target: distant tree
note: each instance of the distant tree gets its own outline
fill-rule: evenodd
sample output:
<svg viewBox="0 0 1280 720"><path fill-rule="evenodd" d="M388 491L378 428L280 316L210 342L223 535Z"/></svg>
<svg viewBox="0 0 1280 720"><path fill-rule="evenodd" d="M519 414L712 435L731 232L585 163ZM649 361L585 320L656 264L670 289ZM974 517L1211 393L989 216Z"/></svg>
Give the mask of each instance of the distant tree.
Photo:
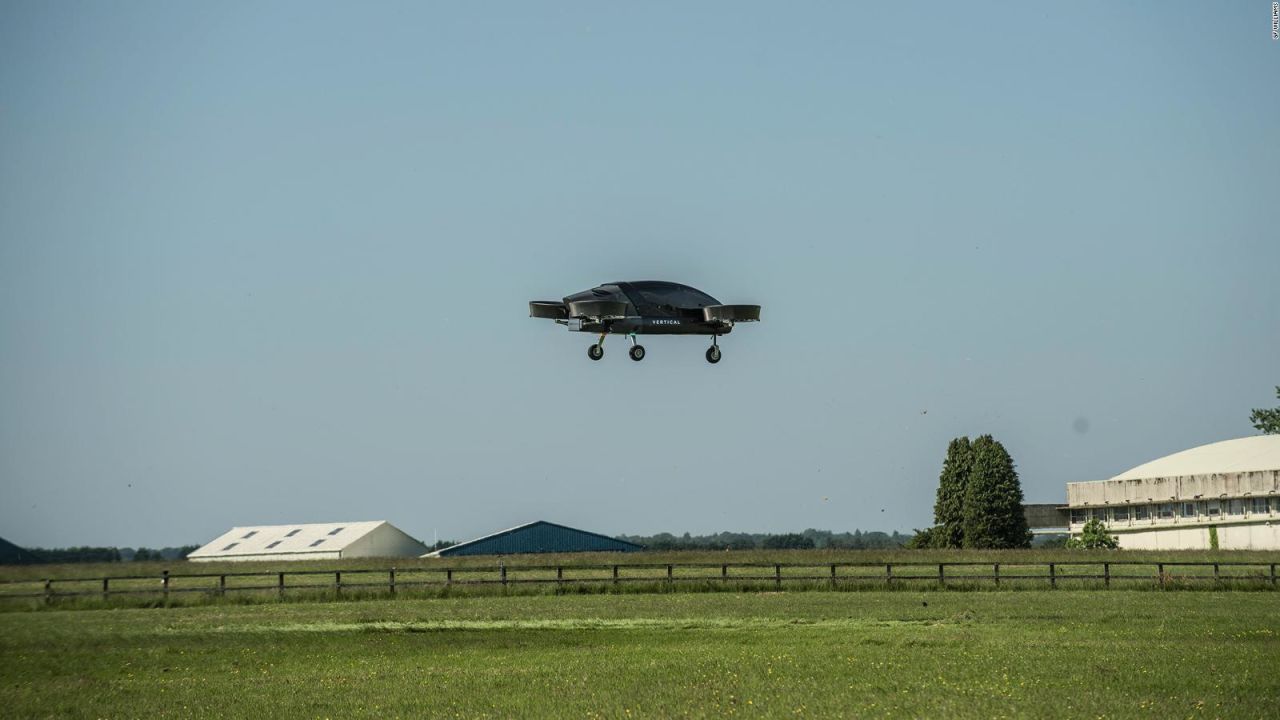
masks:
<svg viewBox="0 0 1280 720"><path fill-rule="evenodd" d="M972 464L967 482L963 510L963 548L1025 548L1030 546L1031 534L1022 509L1023 494L1013 460L1003 446L990 435L984 435L971 442Z"/></svg>
<svg viewBox="0 0 1280 720"><path fill-rule="evenodd" d="M164 559L171 560L182 560L200 547L199 545L185 545L174 548L166 547L161 552Z"/></svg>
<svg viewBox="0 0 1280 720"><path fill-rule="evenodd" d="M132 559L136 562L155 561L163 560L164 559L159 550L154 550L144 547L139 547L135 552Z"/></svg>
<svg viewBox="0 0 1280 720"><path fill-rule="evenodd" d="M78 547L48 549L38 548L33 549L45 562L52 563L118 562L122 562L122 556L118 548L112 547L99 547L77 546Z"/></svg>
<svg viewBox="0 0 1280 720"><path fill-rule="evenodd" d="M765 549L811 549L815 547L814 540L801 534L793 533L788 534L770 535L765 538L761 546Z"/></svg>
<svg viewBox="0 0 1280 720"><path fill-rule="evenodd" d="M1250 419L1256 429L1265 434L1280 434L1280 407L1272 409L1253 409ZM1280 386L1276 387L1277 398L1280 399Z"/></svg>
<svg viewBox="0 0 1280 720"><path fill-rule="evenodd" d="M1105 526L1101 520L1094 518L1084 524L1080 538L1072 538L1066 542L1066 547L1074 549L1117 549L1119 545L1117 537L1107 534Z"/></svg>
<svg viewBox="0 0 1280 720"><path fill-rule="evenodd" d="M727 550L753 550L757 548L757 543L749 536L740 535L729 539L721 545Z"/></svg>
<svg viewBox="0 0 1280 720"><path fill-rule="evenodd" d="M964 543L964 507L967 487L973 463L973 450L969 437L965 436L950 441L939 480L934 511L936 531L928 535L934 547L949 548L961 548Z"/></svg>
<svg viewBox="0 0 1280 720"><path fill-rule="evenodd" d="M822 548L831 547L834 535L831 531L821 530L811 528L807 528L800 533L806 537L811 539L815 548Z"/></svg>

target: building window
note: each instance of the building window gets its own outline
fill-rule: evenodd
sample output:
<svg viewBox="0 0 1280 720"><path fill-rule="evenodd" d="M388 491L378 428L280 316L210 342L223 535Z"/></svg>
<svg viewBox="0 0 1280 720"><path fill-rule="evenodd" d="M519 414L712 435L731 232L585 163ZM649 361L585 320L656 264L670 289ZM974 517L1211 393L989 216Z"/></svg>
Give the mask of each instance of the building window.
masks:
<svg viewBox="0 0 1280 720"><path fill-rule="evenodd" d="M1120 506L1113 508L1113 519L1118 522L1127 522L1129 518L1129 508L1126 506Z"/></svg>
<svg viewBox="0 0 1280 720"><path fill-rule="evenodd" d="M343 530L344 526L342 527L338 527L332 530L328 533L328 535L332 536L337 534Z"/></svg>
<svg viewBox="0 0 1280 720"><path fill-rule="evenodd" d="M282 541L278 540L272 542L265 547L268 549L273 548L279 545Z"/></svg>
<svg viewBox="0 0 1280 720"><path fill-rule="evenodd" d="M1146 505L1137 505L1132 508L1133 512L1133 520L1147 520L1150 516L1150 507Z"/></svg>
<svg viewBox="0 0 1280 720"><path fill-rule="evenodd" d="M1251 508L1250 512L1254 514L1268 514L1268 503L1267 498L1259 497L1251 498Z"/></svg>
<svg viewBox="0 0 1280 720"><path fill-rule="evenodd" d="M1159 511L1159 517L1162 519L1171 519L1175 517L1175 507L1173 503L1162 503L1158 505Z"/></svg>
<svg viewBox="0 0 1280 720"><path fill-rule="evenodd" d="M1084 524L1088 518L1086 509L1074 509L1069 512L1071 512L1070 522L1073 524Z"/></svg>
<svg viewBox="0 0 1280 720"><path fill-rule="evenodd" d="M1092 518L1101 522L1105 523L1109 520L1108 515L1108 508L1094 508L1091 512Z"/></svg>
<svg viewBox="0 0 1280 720"><path fill-rule="evenodd" d="M1233 516L1238 515L1244 515L1244 499L1236 499L1232 499L1228 501L1228 513Z"/></svg>
<svg viewBox="0 0 1280 720"><path fill-rule="evenodd" d="M316 540L310 544L310 547L315 547L325 542L325 538L321 538L321 539Z"/></svg>
<svg viewBox="0 0 1280 720"><path fill-rule="evenodd" d="M301 529L295 529L287 533L285 537L292 537L299 533Z"/></svg>
<svg viewBox="0 0 1280 720"><path fill-rule="evenodd" d="M222 552L228 551L235 547L240 543L237 542L233 542L222 548Z"/></svg>
<svg viewBox="0 0 1280 720"><path fill-rule="evenodd" d="M1219 501L1215 500L1206 501L1206 515L1210 517L1219 517L1221 514L1221 507Z"/></svg>
<svg viewBox="0 0 1280 720"><path fill-rule="evenodd" d="M1197 516L1196 504L1193 502L1185 502L1181 504L1181 517L1189 518L1193 518Z"/></svg>

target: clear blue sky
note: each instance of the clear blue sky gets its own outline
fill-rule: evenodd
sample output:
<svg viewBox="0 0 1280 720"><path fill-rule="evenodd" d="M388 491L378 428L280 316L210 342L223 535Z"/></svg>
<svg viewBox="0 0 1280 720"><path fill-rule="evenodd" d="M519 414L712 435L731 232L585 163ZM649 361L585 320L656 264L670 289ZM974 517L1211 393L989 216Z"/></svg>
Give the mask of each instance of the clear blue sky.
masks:
<svg viewBox="0 0 1280 720"><path fill-rule="evenodd" d="M418 537L464 538L540 518L607 533L904 529L929 525L938 471L949 438L991 432L1012 451L1030 501L1062 501L1067 481L1100 479L1186 446L1251 434L1249 408L1275 405L1280 359L1280 46L1270 39L1270 2L1036 3L330 3L0 2L0 536L28 545L203 543L234 524L386 518ZM644 363L629 362L616 338L599 364L586 359L589 338L528 317L526 305L617 279L669 279L696 285L726 302L762 303L765 320L726 337L722 363L707 365L701 338L649 338Z"/></svg>

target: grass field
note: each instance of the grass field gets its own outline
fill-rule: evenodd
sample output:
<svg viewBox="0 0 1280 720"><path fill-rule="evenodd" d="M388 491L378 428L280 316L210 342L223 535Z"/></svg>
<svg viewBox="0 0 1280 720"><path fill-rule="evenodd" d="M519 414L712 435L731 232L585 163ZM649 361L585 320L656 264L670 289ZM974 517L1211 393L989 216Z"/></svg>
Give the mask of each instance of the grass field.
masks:
<svg viewBox="0 0 1280 720"><path fill-rule="evenodd" d="M852 593L701 593L487 597L0 613L0 715L18 717L618 717L795 716L852 717L1275 717L1280 695L1280 595L1268 592L864 592Z"/></svg>

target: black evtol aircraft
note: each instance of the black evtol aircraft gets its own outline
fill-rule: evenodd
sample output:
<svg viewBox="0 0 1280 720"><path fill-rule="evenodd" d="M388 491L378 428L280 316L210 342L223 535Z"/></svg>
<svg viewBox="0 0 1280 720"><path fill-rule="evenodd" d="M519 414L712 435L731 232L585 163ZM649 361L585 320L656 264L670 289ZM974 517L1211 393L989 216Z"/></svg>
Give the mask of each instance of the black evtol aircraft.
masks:
<svg viewBox="0 0 1280 720"><path fill-rule="evenodd" d="M689 286L663 281L611 282L566 297L561 301L533 301L529 303L530 317L549 319L566 326L572 331L598 333L600 339L588 348L588 355L593 361L603 358L603 344L607 334L626 334L633 343L628 353L633 361L641 361L645 355L645 348L636 341L637 334L691 334L712 336L712 343L705 355L707 361L714 364L722 358L717 338L732 331L735 322L759 321L760 305L724 305L709 295Z"/></svg>

